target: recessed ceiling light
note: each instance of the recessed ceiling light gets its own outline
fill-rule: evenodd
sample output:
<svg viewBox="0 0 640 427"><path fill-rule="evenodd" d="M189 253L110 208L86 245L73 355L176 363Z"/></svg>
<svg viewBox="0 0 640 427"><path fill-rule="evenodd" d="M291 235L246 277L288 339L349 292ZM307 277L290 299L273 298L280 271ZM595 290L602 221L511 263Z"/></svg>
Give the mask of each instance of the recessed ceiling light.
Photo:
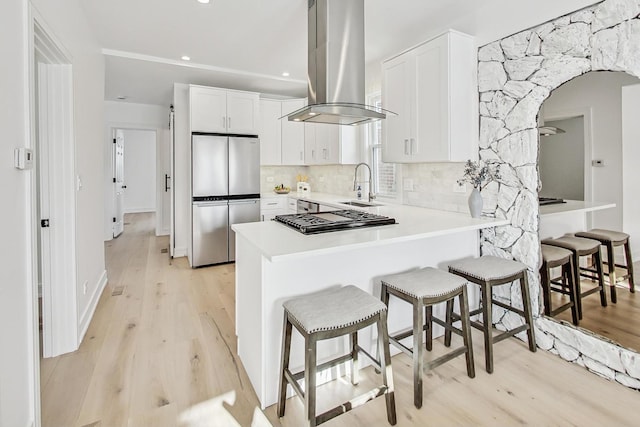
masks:
<svg viewBox="0 0 640 427"><path fill-rule="evenodd" d="M191 58L190 57L185 55L186 56L182 56L181 59L185 61L190 61Z"/></svg>
<svg viewBox="0 0 640 427"><path fill-rule="evenodd" d="M316 115L318 113L312 112L310 112L309 115L312 116Z"/></svg>
<svg viewBox="0 0 640 427"><path fill-rule="evenodd" d="M200 3L205 4L207 4L211 1L209 0L196 0Z"/></svg>
<svg viewBox="0 0 640 427"><path fill-rule="evenodd" d="M284 72L283 71L282 76L287 77L291 74L288 72Z"/></svg>
<svg viewBox="0 0 640 427"><path fill-rule="evenodd" d="M300 119L298 118L296 118L292 120L296 121L300 121Z"/></svg>

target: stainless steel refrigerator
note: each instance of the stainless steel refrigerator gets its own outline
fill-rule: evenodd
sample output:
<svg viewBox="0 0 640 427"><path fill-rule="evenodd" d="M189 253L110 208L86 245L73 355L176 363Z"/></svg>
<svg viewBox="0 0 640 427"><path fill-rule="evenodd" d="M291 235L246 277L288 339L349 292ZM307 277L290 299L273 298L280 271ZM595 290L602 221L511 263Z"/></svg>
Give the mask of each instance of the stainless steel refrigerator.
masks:
<svg viewBox="0 0 640 427"><path fill-rule="evenodd" d="M192 267L235 261L235 234L231 229L231 224L260 221L260 168L259 141L258 137L242 136L234 136L194 133L192 139Z"/></svg>

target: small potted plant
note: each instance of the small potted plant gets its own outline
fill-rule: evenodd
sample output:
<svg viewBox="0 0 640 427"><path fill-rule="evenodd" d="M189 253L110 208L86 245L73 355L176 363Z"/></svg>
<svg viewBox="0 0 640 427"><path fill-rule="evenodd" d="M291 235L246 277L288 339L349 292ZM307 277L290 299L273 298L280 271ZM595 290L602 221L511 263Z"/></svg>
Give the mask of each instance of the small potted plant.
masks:
<svg viewBox="0 0 640 427"><path fill-rule="evenodd" d="M480 192L486 185L495 180L501 179L496 165L487 164L481 161L473 162L475 161L468 160L465 165L463 177L457 181L458 185L462 185L466 183L469 183L474 187L469 197L468 203L471 215L474 218L479 218L482 212L483 202Z"/></svg>

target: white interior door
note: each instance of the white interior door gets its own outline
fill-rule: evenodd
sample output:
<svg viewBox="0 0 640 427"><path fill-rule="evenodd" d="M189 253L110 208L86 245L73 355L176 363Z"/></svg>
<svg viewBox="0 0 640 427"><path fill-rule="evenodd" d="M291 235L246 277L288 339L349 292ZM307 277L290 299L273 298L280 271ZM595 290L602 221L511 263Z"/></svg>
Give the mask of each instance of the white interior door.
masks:
<svg viewBox="0 0 640 427"><path fill-rule="evenodd" d="M113 238L118 236L124 231L124 190L126 189L126 185L124 185L124 132L120 129L116 129L115 134L113 147L114 161L114 184L115 206L113 230Z"/></svg>

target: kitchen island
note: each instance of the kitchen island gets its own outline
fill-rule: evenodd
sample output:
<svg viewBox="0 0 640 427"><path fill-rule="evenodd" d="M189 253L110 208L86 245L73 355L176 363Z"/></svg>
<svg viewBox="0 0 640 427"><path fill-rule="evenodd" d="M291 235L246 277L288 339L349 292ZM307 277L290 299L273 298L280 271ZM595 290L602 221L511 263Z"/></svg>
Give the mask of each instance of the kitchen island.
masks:
<svg viewBox="0 0 640 427"><path fill-rule="evenodd" d="M615 208L615 203L599 202L591 202L570 200L566 200L565 203L554 204L540 207L540 221L539 236L540 240L548 238L556 238L568 233L574 233L580 231L585 231L592 228L587 214L594 211Z"/></svg>
<svg viewBox="0 0 640 427"><path fill-rule="evenodd" d="M489 218L472 219L469 215L400 205L383 205L363 209L368 212L395 218L398 224L312 235L304 235L284 225L273 221L239 224L232 227L236 234L236 333L238 337L238 352L263 408L276 403L283 317L282 302L289 298L334 286L354 285L374 295L379 295L380 289L379 276L429 266L446 269L448 261L479 255L479 229L507 224L505 220ZM407 305L391 300L388 330L393 331L410 327L412 320L411 311ZM339 338L318 343L318 362L346 351L348 340ZM303 367L303 344L300 336L294 332L291 350L291 365L294 369ZM339 209L351 208L338 203L346 199L314 194L304 197ZM373 351L374 345L373 330L360 331L359 341L363 347ZM470 301L477 300L477 293L470 292ZM325 381L337 376L334 368ZM445 308L439 307L433 313L441 315Z"/></svg>

